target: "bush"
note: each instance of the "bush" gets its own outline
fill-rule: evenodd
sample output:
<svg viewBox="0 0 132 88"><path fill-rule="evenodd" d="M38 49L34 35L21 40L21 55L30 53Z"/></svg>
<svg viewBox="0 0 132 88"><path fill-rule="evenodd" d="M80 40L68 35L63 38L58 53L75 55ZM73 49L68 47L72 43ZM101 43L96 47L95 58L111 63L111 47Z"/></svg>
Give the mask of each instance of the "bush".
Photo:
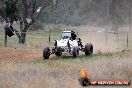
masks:
<svg viewBox="0 0 132 88"><path fill-rule="evenodd" d="M29 30L34 30L32 31L39 30L43 30L44 28L44 24L42 22L38 21L34 23L35 24L31 26Z"/></svg>

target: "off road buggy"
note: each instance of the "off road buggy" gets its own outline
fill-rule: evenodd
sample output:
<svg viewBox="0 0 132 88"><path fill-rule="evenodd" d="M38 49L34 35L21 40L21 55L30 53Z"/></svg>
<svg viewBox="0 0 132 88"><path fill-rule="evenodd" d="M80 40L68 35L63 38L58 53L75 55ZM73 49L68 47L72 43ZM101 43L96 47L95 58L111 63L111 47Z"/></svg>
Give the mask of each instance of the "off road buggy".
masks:
<svg viewBox="0 0 132 88"><path fill-rule="evenodd" d="M84 47L82 44L81 38L77 38L77 36L75 32L73 31L63 31L61 35L61 39L59 40L55 40L55 42L53 48L51 49L48 47L44 48L43 53L43 55L44 59L48 59L51 54L55 54L57 56L61 56L62 54L62 52L67 52L74 57L74 58L79 56L79 51L85 52L85 55L89 55L93 54L93 45L91 43L87 43Z"/></svg>

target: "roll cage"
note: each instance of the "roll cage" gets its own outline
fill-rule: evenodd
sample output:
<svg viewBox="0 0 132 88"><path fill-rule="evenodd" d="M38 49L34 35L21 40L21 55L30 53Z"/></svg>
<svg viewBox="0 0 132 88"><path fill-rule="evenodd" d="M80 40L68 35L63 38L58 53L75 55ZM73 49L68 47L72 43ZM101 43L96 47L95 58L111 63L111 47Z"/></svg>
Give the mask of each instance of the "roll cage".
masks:
<svg viewBox="0 0 132 88"><path fill-rule="evenodd" d="M62 36L60 36L64 39L69 39L67 38L74 40L76 39L76 35L74 31L64 31L63 33L62 31Z"/></svg>

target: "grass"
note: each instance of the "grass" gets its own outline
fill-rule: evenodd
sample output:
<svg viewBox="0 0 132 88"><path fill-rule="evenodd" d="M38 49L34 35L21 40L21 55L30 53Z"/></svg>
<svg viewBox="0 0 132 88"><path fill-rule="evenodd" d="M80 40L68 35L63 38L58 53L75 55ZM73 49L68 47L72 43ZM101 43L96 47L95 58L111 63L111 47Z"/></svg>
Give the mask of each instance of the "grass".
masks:
<svg viewBox="0 0 132 88"><path fill-rule="evenodd" d="M100 59L98 58L102 59L100 58L105 59L112 59L116 57L121 58L129 57L130 56L132 52L130 51L124 51L120 52L114 52L110 53L112 52L100 53L88 56L83 55L78 57L79 58L74 58L71 56L66 56L56 57L56 59L44 60L43 59L43 58L40 60L27 61L23 63L36 64L41 64L47 66L45 65L49 66L53 64L51 63L52 61L56 63L62 62L66 63L64 62L71 63L72 63L76 61L77 62L79 62L92 61Z"/></svg>
<svg viewBox="0 0 132 88"><path fill-rule="evenodd" d="M32 48L37 49L42 49L42 47L47 46L49 45L48 41L49 43L49 35L50 33L51 43L53 45L55 39L59 39L60 33L62 29L58 29L54 28L56 29L51 29L51 33L49 30L44 30L30 31L27 32L26 42L23 48L27 48L32 49L30 48L34 49ZM8 36L8 46L11 47L19 47L20 43L19 45L18 39L19 40L17 36L13 36L9 38ZM3 46L4 38L4 30L1 26L0 28L0 46Z"/></svg>
<svg viewBox="0 0 132 88"><path fill-rule="evenodd" d="M8 62L6 61L0 62L0 88L82 88L79 83L78 80L78 79L81 75L81 69L83 66L85 70L89 71L89 77L92 79L131 79L132 81L132 68L131 70L132 65L131 52L116 52L114 53L104 53L86 57L87 56L82 56L77 59L69 58L71 57L65 58L61 57L60 59L56 60L43 60L20 62ZM117 87L112 86L112 88L125 88L123 87ZM101 88L103 87L99 87L96 86L91 88ZM130 87L128 86L127 88L131 88L131 85ZM108 88L110 87L106 87L104 88Z"/></svg>

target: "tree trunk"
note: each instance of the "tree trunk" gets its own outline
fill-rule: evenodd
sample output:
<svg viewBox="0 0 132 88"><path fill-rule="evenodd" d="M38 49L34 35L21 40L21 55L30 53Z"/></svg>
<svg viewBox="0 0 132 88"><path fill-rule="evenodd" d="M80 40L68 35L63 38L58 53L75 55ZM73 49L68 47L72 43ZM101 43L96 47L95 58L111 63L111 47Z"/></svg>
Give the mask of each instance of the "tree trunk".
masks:
<svg viewBox="0 0 132 88"><path fill-rule="evenodd" d="M26 39L26 35L28 27L27 29L25 26L26 25L22 20L20 23L20 32L19 43L21 44L25 44Z"/></svg>
<svg viewBox="0 0 132 88"><path fill-rule="evenodd" d="M7 47L7 36L5 31L4 43L4 47Z"/></svg>
<svg viewBox="0 0 132 88"><path fill-rule="evenodd" d="M21 35L19 39L19 43L21 44L25 44L26 38L26 32L22 31L24 32L21 32Z"/></svg>

